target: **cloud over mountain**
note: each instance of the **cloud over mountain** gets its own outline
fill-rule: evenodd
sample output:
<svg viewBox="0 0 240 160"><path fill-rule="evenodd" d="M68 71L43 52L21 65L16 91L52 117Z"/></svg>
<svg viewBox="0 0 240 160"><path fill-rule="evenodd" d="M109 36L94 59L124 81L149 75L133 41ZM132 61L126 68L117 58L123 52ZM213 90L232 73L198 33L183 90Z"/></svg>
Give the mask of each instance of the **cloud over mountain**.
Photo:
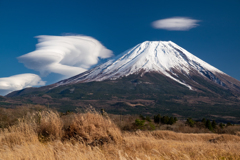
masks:
<svg viewBox="0 0 240 160"><path fill-rule="evenodd" d="M198 20L192 19L185 17L171 17L173 18L162 19L152 22L153 29L154 28L159 29L172 30L179 31L183 31L190 30L190 29L195 27L199 25L196 23L200 21Z"/></svg>
<svg viewBox="0 0 240 160"><path fill-rule="evenodd" d="M41 79L38 75L34 74L26 73L27 74L22 74L16 75L9 77L0 78L0 95L4 95L11 92L16 90L20 90L27 87L37 86L41 86L45 85L45 82L41 80Z"/></svg>
<svg viewBox="0 0 240 160"><path fill-rule="evenodd" d="M79 35L75 36L41 36L37 36L39 42L36 46L36 50L27 54L18 57L19 62L24 64L27 68L35 70L40 72L41 76L45 76L51 73L55 73L63 75L65 77L69 77L78 74L87 70L92 66L98 63L100 57L102 59L111 57L113 55L111 51L106 48L97 40L91 37Z"/></svg>

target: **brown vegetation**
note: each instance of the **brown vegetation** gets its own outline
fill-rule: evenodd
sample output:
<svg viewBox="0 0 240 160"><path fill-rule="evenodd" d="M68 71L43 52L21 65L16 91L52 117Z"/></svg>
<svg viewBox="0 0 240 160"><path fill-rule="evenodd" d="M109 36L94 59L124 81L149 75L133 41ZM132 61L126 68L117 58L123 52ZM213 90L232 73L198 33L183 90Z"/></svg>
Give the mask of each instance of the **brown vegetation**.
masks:
<svg viewBox="0 0 240 160"><path fill-rule="evenodd" d="M6 127L2 127L0 131L0 159L8 160L27 159L65 159L100 160L98 159L109 160L113 159L122 160L138 160L177 159L240 159L240 147L239 126L229 126L222 129L232 134L218 134L212 133L208 130L201 129L197 130L196 127L185 126L184 122L178 122L172 126L168 125L157 125L158 130L150 131L147 130L125 131L119 129L129 124L133 123L137 116L118 116L114 115L104 116L96 112L59 114L58 112L41 107L36 108L27 107L18 110L18 115L16 110L4 110L0 115L7 115L10 121ZM185 133L190 131L197 132L210 132L208 133ZM1 123L7 123L7 119L0 119ZM167 130L159 130L160 129L169 129ZM175 133L177 132L185 132L183 133ZM10 117L14 114L13 118Z"/></svg>

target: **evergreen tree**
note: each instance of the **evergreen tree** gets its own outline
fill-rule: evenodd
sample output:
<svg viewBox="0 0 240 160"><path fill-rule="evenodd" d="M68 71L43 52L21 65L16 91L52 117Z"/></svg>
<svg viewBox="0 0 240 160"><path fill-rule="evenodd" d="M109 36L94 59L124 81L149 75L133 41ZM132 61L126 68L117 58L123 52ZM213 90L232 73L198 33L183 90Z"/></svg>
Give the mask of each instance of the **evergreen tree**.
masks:
<svg viewBox="0 0 240 160"><path fill-rule="evenodd" d="M212 126L214 130L215 129L217 125L217 124L214 119L212 122Z"/></svg>
<svg viewBox="0 0 240 160"><path fill-rule="evenodd" d="M160 123L161 121L161 115L159 114L155 116L154 117L154 123Z"/></svg>
<svg viewBox="0 0 240 160"><path fill-rule="evenodd" d="M174 122L175 124L178 120L175 116L174 118Z"/></svg>
<svg viewBox="0 0 240 160"><path fill-rule="evenodd" d="M213 131L213 128L210 120L207 119L206 124L206 128L207 128L211 131Z"/></svg>
<svg viewBox="0 0 240 160"><path fill-rule="evenodd" d="M202 122L205 126L206 124L206 119L204 118L203 117Z"/></svg>
<svg viewBox="0 0 240 160"><path fill-rule="evenodd" d="M172 118L171 116L168 122L168 124L172 125L173 124L175 123L173 116Z"/></svg>
<svg viewBox="0 0 240 160"><path fill-rule="evenodd" d="M161 122L164 124L168 124L169 118L168 116L164 116L161 118Z"/></svg>

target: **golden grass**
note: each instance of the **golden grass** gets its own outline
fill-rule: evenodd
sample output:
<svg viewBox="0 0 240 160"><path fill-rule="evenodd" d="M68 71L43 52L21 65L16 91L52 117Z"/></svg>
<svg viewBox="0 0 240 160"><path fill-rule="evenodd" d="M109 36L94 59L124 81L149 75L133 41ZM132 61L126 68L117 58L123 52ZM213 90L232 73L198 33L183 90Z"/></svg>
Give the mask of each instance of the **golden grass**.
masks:
<svg viewBox="0 0 240 160"><path fill-rule="evenodd" d="M76 140L84 142L87 144L95 145L112 142L117 143L121 142L122 140L121 132L111 120L104 117L97 113L86 113L84 114L79 113L75 114L71 114L67 116L69 117L65 117L65 133L63 137L63 139L70 139L74 138Z"/></svg>
<svg viewBox="0 0 240 160"><path fill-rule="evenodd" d="M169 159L182 160L190 159L194 160L207 159L240 159L240 137L237 135L205 133L178 133L171 131L161 131L163 130L150 131L121 132L117 126L109 119L102 116L97 113L84 113L70 114L60 117L58 113L50 110L45 110L40 112L38 111L26 114L23 119L19 119L18 123L6 129L0 131L0 160L30 160L34 159L43 160L64 160L66 159L77 160L150 160Z"/></svg>

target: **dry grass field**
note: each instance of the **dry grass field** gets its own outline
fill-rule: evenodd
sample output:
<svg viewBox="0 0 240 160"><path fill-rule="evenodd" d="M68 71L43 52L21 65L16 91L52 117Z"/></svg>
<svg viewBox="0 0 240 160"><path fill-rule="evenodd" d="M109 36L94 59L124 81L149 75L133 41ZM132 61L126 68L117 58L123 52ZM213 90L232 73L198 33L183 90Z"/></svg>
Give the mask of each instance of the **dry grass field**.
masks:
<svg viewBox="0 0 240 160"><path fill-rule="evenodd" d="M122 131L111 119L96 112L76 113L72 113L61 115L58 112L39 107L33 110L27 108L17 111L1 110L1 114L14 114L14 118L9 120L10 125L0 130L0 160L63 160L67 159L76 160L152 160L171 159L182 160L191 159L195 160L206 159L206 160L213 159L220 160L229 159L240 159L240 138L235 131L235 135L231 134L199 133L179 133L172 131L163 130L147 131ZM22 116L24 118L18 118Z"/></svg>

